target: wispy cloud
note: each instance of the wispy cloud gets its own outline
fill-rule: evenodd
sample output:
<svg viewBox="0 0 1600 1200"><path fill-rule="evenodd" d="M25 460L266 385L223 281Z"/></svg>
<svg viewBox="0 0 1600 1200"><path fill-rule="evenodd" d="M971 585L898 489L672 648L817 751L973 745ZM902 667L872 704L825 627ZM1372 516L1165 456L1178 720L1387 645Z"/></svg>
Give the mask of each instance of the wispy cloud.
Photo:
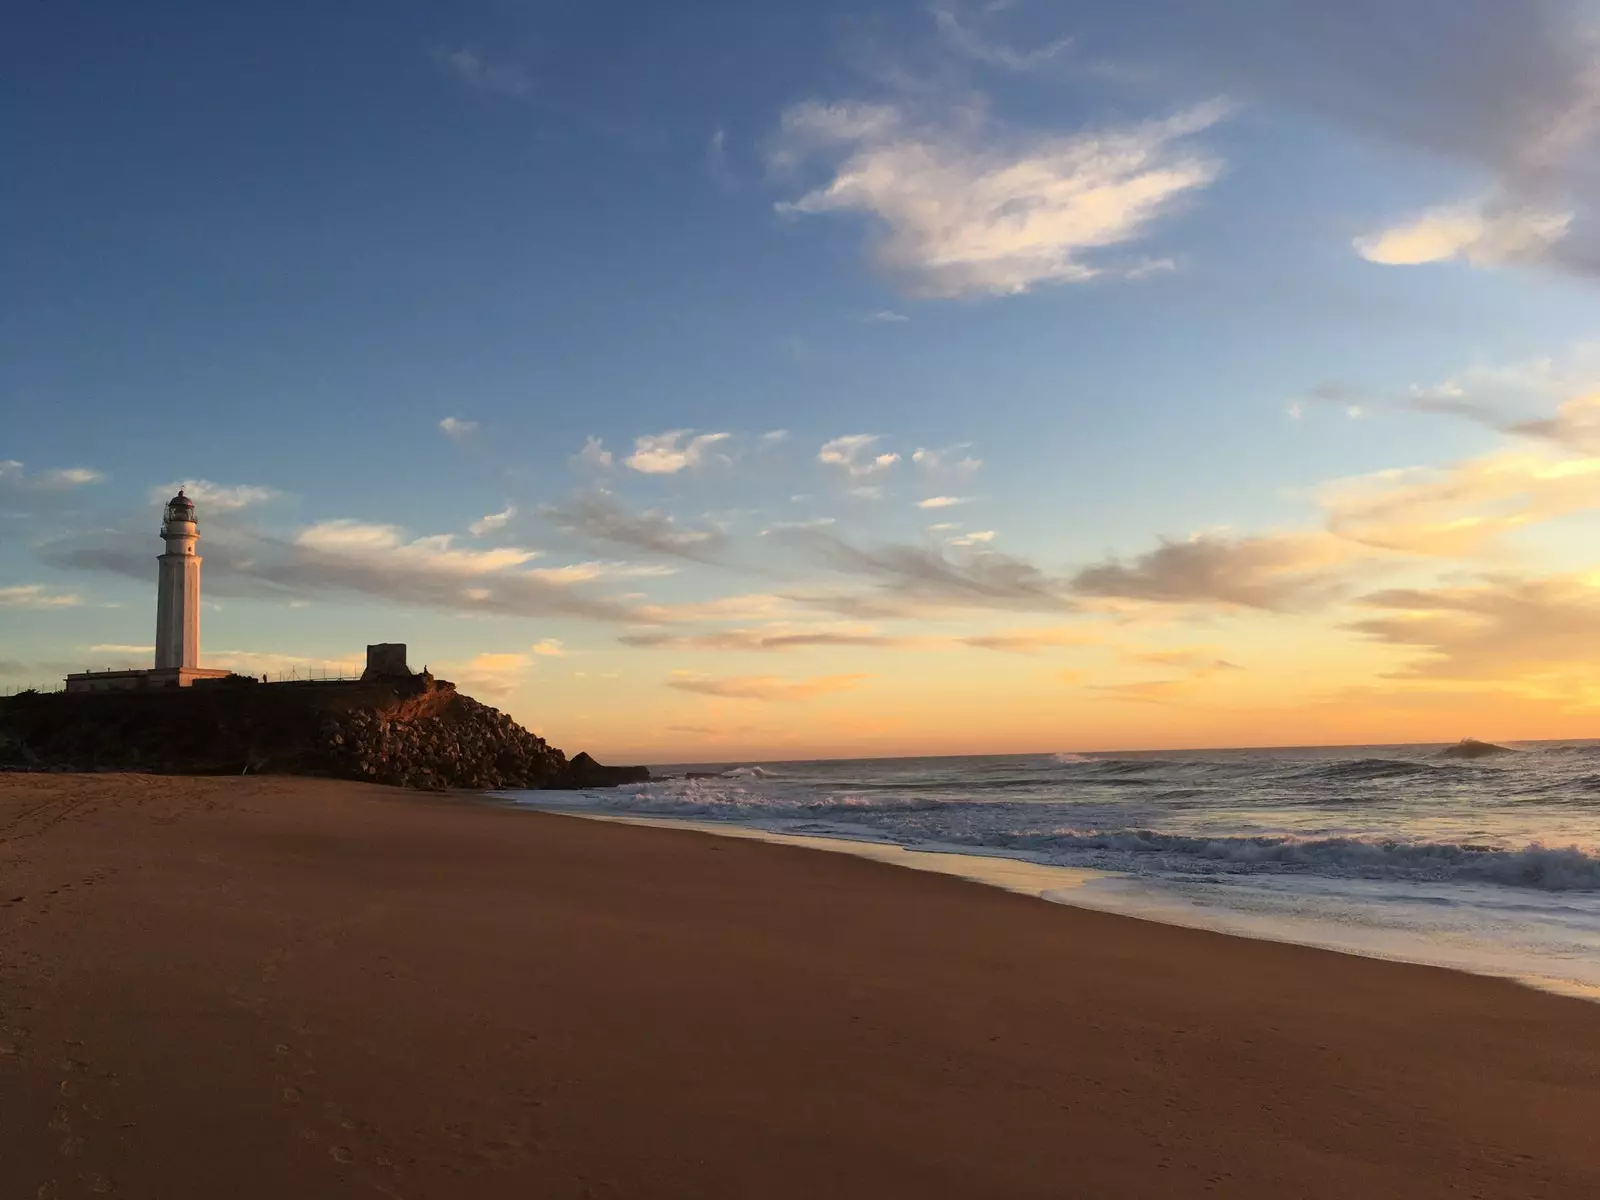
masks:
<svg viewBox="0 0 1600 1200"><path fill-rule="evenodd" d="M987 634L966 636L958 639L963 645L994 651L1030 655L1049 648L1076 647L1097 644L1102 638L1087 630L1068 627L1046 627L1048 628L1016 629Z"/></svg>
<svg viewBox="0 0 1600 1200"><path fill-rule="evenodd" d="M458 440L466 437L477 431L479 427L478 422L464 419L453 416L447 416L439 421L438 427L448 437Z"/></svg>
<svg viewBox="0 0 1600 1200"><path fill-rule="evenodd" d="M936 496L917 501L916 506L921 509L938 509L956 506L970 502L970 498L953 496Z"/></svg>
<svg viewBox="0 0 1600 1200"><path fill-rule="evenodd" d="M150 489L148 496L152 504L164 504L181 487L189 498L195 502L202 517L209 512L234 511L275 500L279 495L278 491L270 487L255 485L225 485L202 479L161 484Z"/></svg>
<svg viewBox="0 0 1600 1200"><path fill-rule="evenodd" d="M771 702L802 701L820 696L854 689L872 676L865 674L845 674L793 680L767 676L715 677L678 671L667 681L669 687L716 697Z"/></svg>
<svg viewBox="0 0 1600 1200"><path fill-rule="evenodd" d="M899 461L899 454L892 452L873 453L873 449L883 439L881 434L852 434L831 439L820 448L817 459L820 463L839 468L853 478L864 478L886 471Z"/></svg>
<svg viewBox="0 0 1600 1200"><path fill-rule="evenodd" d="M82 606L83 601L78 594L57 592L39 584L0 585L0 607L45 610Z"/></svg>
<svg viewBox="0 0 1600 1200"><path fill-rule="evenodd" d="M1320 534L1282 534L1238 538L1220 535L1198 535L1184 541L1163 541L1158 548L1127 562L1112 560L1080 570L1071 581L1072 590L1081 595L1129 599L1168 604L1209 604L1270 610L1287 610L1321 603L1333 595L1339 579L1334 569L1351 556L1334 538Z"/></svg>
<svg viewBox="0 0 1600 1200"><path fill-rule="evenodd" d="M1078 604L1070 592L1069 581L1049 575L1023 559L987 549L970 550L953 557L945 548L894 543L868 547L853 544L826 530L792 530L781 535L822 564L838 572L866 580L873 590L866 595L796 594L800 602L867 619L891 615L908 615L920 609L955 608L987 608L1026 611L1070 611Z"/></svg>
<svg viewBox="0 0 1600 1200"><path fill-rule="evenodd" d="M495 63L466 48L451 49L441 48L435 52L435 60L445 72L473 89L487 93L518 98L526 97L533 92L533 79L523 68L512 64Z"/></svg>
<svg viewBox="0 0 1600 1200"><path fill-rule="evenodd" d="M971 443L961 443L941 449L919 447L911 456L913 463L929 476L937 478L964 480L969 479L983 466L982 461L968 453Z"/></svg>
<svg viewBox="0 0 1600 1200"><path fill-rule="evenodd" d="M907 316L894 310L877 310L863 315L860 319L867 323L905 323L911 319Z"/></svg>
<svg viewBox="0 0 1600 1200"><path fill-rule="evenodd" d="M635 439L635 452L625 460L625 464L635 471L648 474L670 474L701 466L713 460L729 462L726 456L713 453L713 447L728 440L732 435L725 432L695 435L692 430L676 430L657 435L642 436Z"/></svg>
<svg viewBox="0 0 1600 1200"><path fill-rule="evenodd" d="M346 596L457 613L532 616L562 615L631 624L645 621L644 607L635 601L598 593L547 568L531 567L539 552L517 547L473 549L458 546L450 534L415 537L397 526L336 518L306 526L287 540L249 529L223 529L209 537L206 555L207 591L214 596L262 597L283 600ZM150 558L124 531L103 535L68 537L38 547L41 560L59 567L105 571L144 582L150 577Z"/></svg>
<svg viewBox="0 0 1600 1200"><path fill-rule="evenodd" d="M436 675L448 677L469 693L497 698L509 695L524 683L534 660L527 655L515 652L484 652L460 662L447 661L429 665Z"/></svg>
<svg viewBox="0 0 1600 1200"><path fill-rule="evenodd" d="M103 481L106 477L102 472L86 467L52 468L28 472L23 462L15 460L0 460L0 486L11 490L47 492L62 491Z"/></svg>
<svg viewBox="0 0 1600 1200"><path fill-rule="evenodd" d="M1026 50L1016 48L986 35L978 26L1010 6L991 2L972 11L957 3L938 4L931 11L942 39L959 54L988 66L1010 72L1027 73L1052 65L1073 46L1073 38L1063 37Z"/></svg>
<svg viewBox="0 0 1600 1200"><path fill-rule="evenodd" d="M1373 234L1357 237L1353 243L1358 253L1369 261L1386 265L1417 265L1458 259L1479 267L1503 266L1538 261L1569 233L1575 214L1571 211L1554 211L1498 206L1483 201L1428 210L1413 218Z"/></svg>
<svg viewBox="0 0 1600 1200"><path fill-rule="evenodd" d="M1398 673L1398 678L1435 680L1518 681L1552 695L1593 701L1593 648L1600 643L1600 591L1591 577L1566 575L1537 578L1495 575L1457 586L1386 590L1362 597L1361 604L1372 613L1347 627L1379 642L1415 649L1420 655Z"/></svg>
<svg viewBox="0 0 1600 1200"><path fill-rule="evenodd" d="M1065 136L1009 130L989 116L982 101L966 100L935 114L921 115L897 104L803 102L785 111L772 154L773 167L780 172L817 159L827 164L832 178L821 186L776 206L780 213L801 216L849 212L872 216L879 230L873 252L877 264L915 296L1012 295L1045 283L1072 283L1123 270L1097 253L1138 239L1188 195L1213 183L1222 169L1216 158L1191 147L1190 139L1216 123L1228 109L1218 102L1197 106L1165 119Z"/></svg>
<svg viewBox="0 0 1600 1200"><path fill-rule="evenodd" d="M592 470L601 471L609 470L613 464L613 454L604 448L601 438L588 436L582 449L572 456L572 462L578 465Z"/></svg>
<svg viewBox="0 0 1600 1200"><path fill-rule="evenodd" d="M780 629L727 629L698 634L675 634L661 632L626 634L617 638L621 644L641 648L657 648L768 652L820 647L899 648L930 645L931 638L898 637L869 632L829 630Z"/></svg>
<svg viewBox="0 0 1600 1200"><path fill-rule="evenodd" d="M529 647L531 654L542 657L563 657L566 653L562 640L554 638L544 638Z"/></svg>
<svg viewBox="0 0 1600 1200"><path fill-rule="evenodd" d="M720 558L727 545L726 535L716 530L683 529L671 516L658 510L634 512L623 507L613 494L603 490L594 490L575 496L564 504L541 507L540 514L562 529L583 538L627 546L637 549L703 562L714 562Z"/></svg>
<svg viewBox="0 0 1600 1200"><path fill-rule="evenodd" d="M474 536L480 537L492 532L504 529L517 514L518 510L516 506L508 504L506 508L496 513L488 514L471 523L468 528L470 533Z"/></svg>

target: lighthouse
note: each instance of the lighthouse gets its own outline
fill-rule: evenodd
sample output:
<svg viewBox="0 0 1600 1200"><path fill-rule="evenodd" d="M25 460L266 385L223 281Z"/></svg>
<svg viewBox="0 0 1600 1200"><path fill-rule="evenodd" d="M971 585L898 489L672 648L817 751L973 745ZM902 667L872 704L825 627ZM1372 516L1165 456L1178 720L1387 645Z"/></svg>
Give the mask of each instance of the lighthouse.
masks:
<svg viewBox="0 0 1600 1200"><path fill-rule="evenodd" d="M197 552L198 530L194 505L181 488L165 507L160 534L165 543L165 552L159 556L156 639L154 665L156 669L185 668L193 669L199 667L199 619L201 558Z"/></svg>
<svg viewBox="0 0 1600 1200"><path fill-rule="evenodd" d="M187 688L198 682L229 677L227 669L207 669L199 666L199 616L202 557L197 553L198 531L195 506L182 489L164 507L160 533L166 548L158 557L157 619L153 669L131 670L127 669L87 670L66 676L67 692L143 690L155 688Z"/></svg>

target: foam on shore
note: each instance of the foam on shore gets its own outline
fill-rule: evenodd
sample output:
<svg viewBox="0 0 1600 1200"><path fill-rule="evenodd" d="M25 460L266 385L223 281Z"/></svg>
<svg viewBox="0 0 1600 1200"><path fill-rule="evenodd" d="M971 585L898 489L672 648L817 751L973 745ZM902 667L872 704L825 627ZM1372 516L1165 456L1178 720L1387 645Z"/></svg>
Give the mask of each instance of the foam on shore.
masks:
<svg viewBox="0 0 1600 1200"><path fill-rule="evenodd" d="M890 840L870 840L842 833L793 833L727 822L595 811L577 796L555 801L545 793L496 794L513 806L619 824L693 830L720 837L755 840L850 855L905 868L944 874L1052 902L1184 927L1509 979L1542 991L1600 1002L1600 963L1574 958L1572 974L1552 972L1548 954L1518 953L1514 947L1485 943L1442 928L1431 934L1365 922L1354 908L1341 914L1324 894L1315 906L1299 903L1304 893L1262 890L1259 912L1211 904L1149 884L1134 875L1088 868L1056 866L1002 853L974 854L967 847L906 847ZM1444 902L1420 895L1414 903L1423 906Z"/></svg>

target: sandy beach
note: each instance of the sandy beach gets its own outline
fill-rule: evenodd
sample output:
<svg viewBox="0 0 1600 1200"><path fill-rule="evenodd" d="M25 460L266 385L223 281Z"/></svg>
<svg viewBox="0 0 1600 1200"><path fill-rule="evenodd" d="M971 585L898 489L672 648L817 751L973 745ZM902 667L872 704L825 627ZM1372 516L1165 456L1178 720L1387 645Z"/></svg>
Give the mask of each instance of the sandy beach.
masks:
<svg viewBox="0 0 1600 1200"><path fill-rule="evenodd" d="M838 855L679 831L611 825L360 785L298 779L0 776L0 1199L234 1197L1003 1197L1592 1197L1600 1194L1600 1006L1484 978L1139 922Z"/></svg>

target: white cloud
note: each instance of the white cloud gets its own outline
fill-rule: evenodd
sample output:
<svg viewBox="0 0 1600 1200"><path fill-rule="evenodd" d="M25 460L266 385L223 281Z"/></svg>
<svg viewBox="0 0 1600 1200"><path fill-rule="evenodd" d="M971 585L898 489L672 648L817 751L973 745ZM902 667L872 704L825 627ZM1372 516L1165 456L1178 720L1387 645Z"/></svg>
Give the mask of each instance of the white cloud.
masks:
<svg viewBox="0 0 1600 1200"><path fill-rule="evenodd" d="M878 264L915 294L935 297L1018 294L1043 283L1080 282L1114 269L1085 260L1087 255L1137 239L1185 196L1214 182L1222 169L1215 158L1190 148L1186 140L1220 120L1227 108L1218 102L1197 106L1166 119L1075 135L1011 134L988 119L979 103L956 108L937 120L918 120L899 106L807 101L785 111L771 162L780 171L817 157L830 163L831 180L794 200L777 204L778 211L798 216L855 211L875 217L880 228L874 251Z"/></svg>
<svg viewBox="0 0 1600 1200"><path fill-rule="evenodd" d="M908 316L892 310L879 310L864 315L861 319L868 323L902 323L911 320Z"/></svg>
<svg viewBox="0 0 1600 1200"><path fill-rule="evenodd" d="M506 508L498 513L488 514L473 522L468 526L470 534L480 537L488 533L502 529L517 515L518 510L516 506L508 504Z"/></svg>
<svg viewBox="0 0 1600 1200"><path fill-rule="evenodd" d="M106 475L92 468L82 467L54 468L30 472L26 470L23 462L14 460L0 460L0 485L23 491L60 491L103 481Z"/></svg>
<svg viewBox="0 0 1600 1200"><path fill-rule="evenodd" d="M950 545L960 547L969 547L988 544L996 538L996 531L986 530L984 531L975 531L959 536L950 539Z"/></svg>
<svg viewBox="0 0 1600 1200"><path fill-rule="evenodd" d="M444 434L454 439L461 439L475 432L479 427L478 422L459 418L452 416L447 416L439 421L438 426Z"/></svg>
<svg viewBox="0 0 1600 1200"><path fill-rule="evenodd" d="M149 495L152 504L163 504L181 488L187 497L196 503L200 517L209 511L234 511L276 499L279 494L274 488L254 485L225 485L203 480L164 483L151 489Z"/></svg>
<svg viewBox="0 0 1600 1200"><path fill-rule="evenodd" d="M1546 211L1530 208L1506 208L1494 211L1482 202L1429 209L1411 220L1376 233L1356 238L1353 244L1360 255L1369 261L1386 265L1416 265L1460 259L1476 267L1492 267L1536 260L1567 235L1575 215L1570 211Z"/></svg>
<svg viewBox="0 0 1600 1200"><path fill-rule="evenodd" d="M81 606L84 600L76 594L51 592L42 584L0 586L0 607L21 608L43 610Z"/></svg>
<svg viewBox="0 0 1600 1200"><path fill-rule="evenodd" d="M945 495L930 497L917 502L916 506L921 509L937 509L951 507L964 504L969 502L969 498Z"/></svg>
<svg viewBox="0 0 1600 1200"><path fill-rule="evenodd" d="M982 467L983 461L963 452L970 448L970 443L962 443L941 449L919 447L912 455L912 462L930 475L959 480L968 479Z"/></svg>
<svg viewBox="0 0 1600 1200"><path fill-rule="evenodd" d="M613 454L604 448L600 438L590 435L586 440L584 447L572 457L572 461L579 465L597 470L607 470L613 465Z"/></svg>
<svg viewBox="0 0 1600 1200"><path fill-rule="evenodd" d="M870 454L872 449L882 436L874 434L854 434L835 438L825 443L820 449L817 457L819 462L840 468L853 478L861 478L884 472L900 460L897 453Z"/></svg>
<svg viewBox="0 0 1600 1200"><path fill-rule="evenodd" d="M625 460L627 466L638 472L649 474L669 474L701 466L713 457L710 453L711 448L731 437L730 433L714 433L694 435L692 430L677 430L655 435L642 436L635 439L635 452ZM726 456L716 456L727 462Z"/></svg>
<svg viewBox="0 0 1600 1200"><path fill-rule="evenodd" d="M763 448L775 446L789 439L789 431L784 429L774 429L760 435L758 441Z"/></svg>
<svg viewBox="0 0 1600 1200"><path fill-rule="evenodd" d="M435 52L435 59L445 71L472 88L483 92L519 98L528 96L533 90L533 81L526 71L516 65L491 63L466 48L452 50L441 48Z"/></svg>
<svg viewBox="0 0 1600 1200"><path fill-rule="evenodd" d="M561 657L565 655L562 640L553 638L544 638L528 647L533 655L545 657Z"/></svg>

